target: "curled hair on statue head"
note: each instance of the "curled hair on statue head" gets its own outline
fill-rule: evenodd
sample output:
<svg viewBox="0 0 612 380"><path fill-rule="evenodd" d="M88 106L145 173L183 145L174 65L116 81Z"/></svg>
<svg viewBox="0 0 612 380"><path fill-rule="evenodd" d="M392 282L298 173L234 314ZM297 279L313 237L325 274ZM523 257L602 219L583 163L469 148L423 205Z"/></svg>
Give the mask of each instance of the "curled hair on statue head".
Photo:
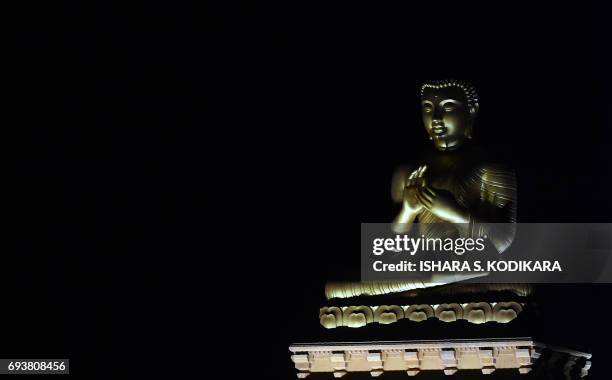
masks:
<svg viewBox="0 0 612 380"><path fill-rule="evenodd" d="M443 80L436 80L426 81L422 84L421 89L421 99L423 98L424 90L427 88L439 89L443 88L454 87L461 89L464 93L466 97L468 106L470 110L478 110L479 106L479 99L478 94L475 87L470 83L466 81L460 80L448 79Z"/></svg>

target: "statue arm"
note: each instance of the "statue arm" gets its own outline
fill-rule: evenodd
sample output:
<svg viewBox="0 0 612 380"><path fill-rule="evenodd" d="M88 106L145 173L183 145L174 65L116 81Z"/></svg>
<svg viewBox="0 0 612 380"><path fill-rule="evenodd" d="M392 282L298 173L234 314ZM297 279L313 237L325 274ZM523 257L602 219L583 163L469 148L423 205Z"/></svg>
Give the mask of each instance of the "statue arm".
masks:
<svg viewBox="0 0 612 380"><path fill-rule="evenodd" d="M394 220L392 226L393 232L400 234L405 234L409 232L418 214L418 212L402 207L402 208Z"/></svg>

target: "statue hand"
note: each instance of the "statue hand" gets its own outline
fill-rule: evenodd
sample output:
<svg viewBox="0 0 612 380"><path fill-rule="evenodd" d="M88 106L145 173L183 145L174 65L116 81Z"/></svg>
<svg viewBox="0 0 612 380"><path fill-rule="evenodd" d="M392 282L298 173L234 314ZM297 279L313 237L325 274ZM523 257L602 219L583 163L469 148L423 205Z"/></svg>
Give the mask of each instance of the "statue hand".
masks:
<svg viewBox="0 0 612 380"><path fill-rule="evenodd" d="M409 232L417 215L425 208L423 206L417 197L417 191L423 180L422 176L426 169L426 166L420 166L417 170L413 171L406 181L401 193L403 206L402 209L394 221L392 229L399 234L404 234Z"/></svg>
<svg viewBox="0 0 612 380"><path fill-rule="evenodd" d="M416 170L412 172L406 183L403 194L403 204L404 210L410 213L417 214L421 212L423 208L423 204L422 204L417 197L417 191L423 181L422 177L427 167L425 166L421 166Z"/></svg>
<svg viewBox="0 0 612 380"><path fill-rule="evenodd" d="M424 182L416 189L416 197L421 204L428 210L439 218L452 223L469 223L469 212L458 203L450 192L443 190L435 190L428 186Z"/></svg>

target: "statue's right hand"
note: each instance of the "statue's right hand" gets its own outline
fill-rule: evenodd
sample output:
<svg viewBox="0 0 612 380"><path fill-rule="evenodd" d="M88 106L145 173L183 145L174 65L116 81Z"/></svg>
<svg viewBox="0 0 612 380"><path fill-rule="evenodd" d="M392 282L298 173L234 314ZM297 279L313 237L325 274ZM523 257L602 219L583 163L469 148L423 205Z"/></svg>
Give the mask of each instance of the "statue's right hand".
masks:
<svg viewBox="0 0 612 380"><path fill-rule="evenodd" d="M392 200L396 203L402 203L403 199L403 192L406 185L410 176L413 171L413 167L402 166L395 169L391 182L391 196Z"/></svg>
<svg viewBox="0 0 612 380"><path fill-rule="evenodd" d="M419 201L416 195L417 191L416 186L409 186L404 189L403 207L407 212L414 213L420 213L424 207Z"/></svg>
<svg viewBox="0 0 612 380"><path fill-rule="evenodd" d="M427 168L426 166L422 166L412 172L407 181L403 193L403 206L406 211L413 213L420 213L424 207L418 199L417 194L418 187L422 185L423 177L424 172Z"/></svg>

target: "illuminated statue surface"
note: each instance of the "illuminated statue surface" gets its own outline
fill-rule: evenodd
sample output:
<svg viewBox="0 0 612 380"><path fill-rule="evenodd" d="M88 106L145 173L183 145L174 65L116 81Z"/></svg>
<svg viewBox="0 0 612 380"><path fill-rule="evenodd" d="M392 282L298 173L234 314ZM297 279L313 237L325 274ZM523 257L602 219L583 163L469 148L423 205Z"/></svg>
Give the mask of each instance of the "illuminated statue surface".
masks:
<svg viewBox="0 0 612 380"><path fill-rule="evenodd" d="M392 198L403 206L395 221L396 232L407 232L415 221L419 222L420 232L429 237L478 237L486 235L500 253L511 244L515 230L488 231L487 223L514 223L516 218L516 183L514 173L501 166L483 162L477 150L470 144L473 134L474 123L479 109L478 97L474 88L465 82L453 81L439 81L424 83L421 93L422 116L425 128L437 151L415 170L398 169L392 182Z"/></svg>
<svg viewBox="0 0 612 380"><path fill-rule="evenodd" d="M385 373L414 376L422 372L441 370L446 376L465 370L480 370L484 375L496 377L498 370L518 369L519 374L533 373L536 378L584 378L590 367L591 354L535 343L529 338L510 338L502 340L481 337L490 334L481 329L476 338L470 334L478 329L467 324L500 323L512 323L531 302L532 286L528 284L504 283L466 283L465 273L435 273L421 279L365 282L328 282L324 290L329 303L319 309L319 324L326 329L370 328L369 333L347 342L338 342L332 333L322 342L290 345L290 349L298 378L303 379L314 373L332 373L336 379L353 372L370 374L373 378ZM471 141L479 105L477 93L471 85L457 81L437 81L423 84L421 95L422 115L426 131L436 150L410 168L402 167L395 172L392 182L392 199L402 206L392 226L397 234L423 235L428 238L482 238L489 241L493 256L501 253L511 244L515 234L516 210L516 183L513 171L488 161ZM458 323L459 334L471 339L436 339L401 341L419 330L446 334L439 323ZM380 327L369 326L398 324L385 335ZM422 330L415 324L435 319L437 324L430 324ZM382 337L363 342L363 336ZM453 348L454 341L461 346ZM509 372L500 372L502 378Z"/></svg>
<svg viewBox="0 0 612 380"><path fill-rule="evenodd" d="M436 150L417 165L399 168L393 176L391 190L392 199L403 206L394 221L393 227L396 233L409 233L414 224L418 223L418 234L430 238L486 237L500 254L511 244L515 234L516 208L516 181L514 172L500 165L486 162L481 152L472 142L475 122L479 109L479 100L475 88L470 84L462 81L445 80L427 82L422 85L421 92L422 119L427 133ZM461 280L462 276L451 276L416 282L330 283L327 287L328 296L340 297L394 293L440 285Z"/></svg>

